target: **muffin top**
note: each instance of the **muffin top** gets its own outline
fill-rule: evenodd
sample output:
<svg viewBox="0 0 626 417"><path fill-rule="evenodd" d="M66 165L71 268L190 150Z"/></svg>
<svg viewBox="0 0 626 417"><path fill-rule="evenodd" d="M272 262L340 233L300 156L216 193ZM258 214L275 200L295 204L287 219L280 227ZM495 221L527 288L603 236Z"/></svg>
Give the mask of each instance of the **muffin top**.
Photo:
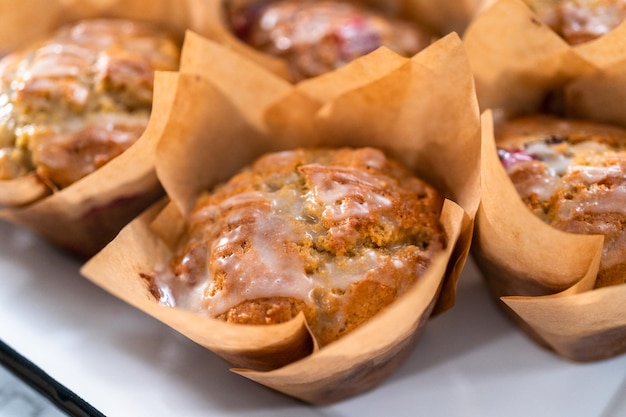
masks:
<svg viewBox="0 0 626 417"><path fill-rule="evenodd" d="M626 17L626 0L526 0L538 14L540 19L554 30L570 44L575 45L593 40L609 32L618 26Z"/></svg>
<svg viewBox="0 0 626 417"><path fill-rule="evenodd" d="M605 242L597 286L625 283L626 269L626 234L624 229L626 222L626 130L612 126L585 121L560 119L543 116L533 116L513 120L499 127L496 132L496 140L501 160L522 199L533 212L547 223L567 232L605 235Z"/></svg>
<svg viewBox="0 0 626 417"><path fill-rule="evenodd" d="M179 47L167 33L146 23L111 19L84 20L60 29L48 39L8 55L0 61L0 180L12 179L33 171L53 189L65 187L97 169L129 147L143 132L149 119L155 70L172 70L178 67Z"/></svg>
<svg viewBox="0 0 626 417"><path fill-rule="evenodd" d="M406 291L427 268L433 256L445 247L445 238L439 220L443 199L436 191L378 150L370 148L354 149L345 148L336 150L323 149L307 150L302 149L265 155L225 184L200 198L189 218L188 228L168 269L157 274L153 287L161 303L193 310L233 323L260 324L281 323L303 312L320 344L327 344L359 325Z"/></svg>
<svg viewBox="0 0 626 417"><path fill-rule="evenodd" d="M293 0L261 1L243 7L229 6L228 14L234 32L238 37L251 46L265 53L286 59L295 81L316 76L336 69L363 55L367 54L384 45L401 55L412 56L430 44L432 35L408 22L387 16L358 4L336 1Z"/></svg>

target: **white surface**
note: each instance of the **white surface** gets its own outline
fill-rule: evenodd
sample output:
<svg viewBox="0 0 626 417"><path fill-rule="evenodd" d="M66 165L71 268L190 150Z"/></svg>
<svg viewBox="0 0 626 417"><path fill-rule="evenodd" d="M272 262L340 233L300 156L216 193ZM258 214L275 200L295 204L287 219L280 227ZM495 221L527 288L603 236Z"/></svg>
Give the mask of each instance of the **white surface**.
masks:
<svg viewBox="0 0 626 417"><path fill-rule="evenodd" d="M221 360L154 319L114 298L79 275L80 263L55 250L31 235L8 224L0 223L0 338L109 417L232 416L325 416L329 417L374 416L476 416L487 417L514 416L626 417L626 356L592 364L574 364L558 358L534 345L503 317L489 298L472 264L468 265L462 277L455 308L431 321L413 353L400 369L380 387L356 398L327 407L309 406L269 390L230 372Z"/></svg>

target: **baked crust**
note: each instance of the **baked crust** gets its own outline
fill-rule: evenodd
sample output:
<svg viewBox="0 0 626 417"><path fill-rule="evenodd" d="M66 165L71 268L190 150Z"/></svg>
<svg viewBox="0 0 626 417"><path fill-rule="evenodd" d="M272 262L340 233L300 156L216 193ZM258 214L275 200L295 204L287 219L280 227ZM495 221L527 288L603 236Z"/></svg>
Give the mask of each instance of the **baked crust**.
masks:
<svg viewBox="0 0 626 417"><path fill-rule="evenodd" d="M434 36L428 31L406 21L384 15L356 3L337 1L282 0L256 2L251 5L238 6L235 2L227 3L227 11L234 33L242 40L256 49L268 54L286 59L289 65L293 77L296 81L320 75L338 68L361 56L371 52L383 45L404 56L412 56L430 44Z"/></svg>
<svg viewBox="0 0 626 417"><path fill-rule="evenodd" d="M443 200L436 191L378 150L370 148L354 149L337 149L297 150L266 155L225 184L201 197L190 216L188 229L167 271L157 274L155 280L161 303L198 311L232 323L253 324L282 323L303 312L319 343L323 346L350 332L402 295L428 267L433 256L445 247L445 237L439 221Z"/></svg>
<svg viewBox="0 0 626 417"><path fill-rule="evenodd" d="M626 209L626 130L612 126L585 121L561 119L544 116L534 116L514 120L504 124L496 130L496 139L501 159L520 196L530 209L545 222L563 231L586 234L601 234L606 237L596 287L626 283Z"/></svg>
<svg viewBox="0 0 626 417"><path fill-rule="evenodd" d="M174 70L178 67L179 47L167 33L146 23L114 19L95 19L82 21L60 29L48 39L6 56L0 62L0 180L15 179L34 171L44 183L54 189L64 188L99 168L124 151L140 137L147 125L151 108L154 70Z"/></svg>

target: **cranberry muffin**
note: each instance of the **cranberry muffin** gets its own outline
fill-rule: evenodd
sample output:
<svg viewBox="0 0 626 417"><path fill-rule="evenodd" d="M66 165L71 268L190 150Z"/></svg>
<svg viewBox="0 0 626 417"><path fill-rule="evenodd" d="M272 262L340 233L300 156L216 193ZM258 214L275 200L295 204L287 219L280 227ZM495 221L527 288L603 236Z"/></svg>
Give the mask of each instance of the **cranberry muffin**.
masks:
<svg viewBox="0 0 626 417"><path fill-rule="evenodd" d="M429 32L409 22L390 17L357 3L326 0L322 1L308 0L281 0L279 1L261 1L240 3L233 1L225 3L226 12L235 35L250 46L263 52L286 60L295 81L313 77L336 69L359 57L367 54L384 45L402 56L412 56L430 44L433 38Z"/></svg>
<svg viewBox="0 0 626 417"><path fill-rule="evenodd" d="M626 130L613 126L578 120L561 119L545 116L532 116L512 120L496 128L496 140L501 161L524 202L537 216L550 225L567 232L604 235L605 239L596 288L624 283L626 279L626 148Z"/></svg>

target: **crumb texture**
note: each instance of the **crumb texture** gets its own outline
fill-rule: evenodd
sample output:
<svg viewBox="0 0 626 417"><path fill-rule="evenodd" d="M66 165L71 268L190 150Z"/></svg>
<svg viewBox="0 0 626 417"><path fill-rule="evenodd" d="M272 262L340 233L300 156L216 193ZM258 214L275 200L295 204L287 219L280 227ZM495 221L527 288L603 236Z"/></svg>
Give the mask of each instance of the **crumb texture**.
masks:
<svg viewBox="0 0 626 417"><path fill-rule="evenodd" d="M519 194L530 209L548 224L567 232L589 234L603 234L605 238L597 287L624 283L626 278L626 131L619 128L590 122L542 117L530 117L514 120L499 128L496 135L501 159Z"/></svg>
<svg viewBox="0 0 626 417"><path fill-rule="evenodd" d="M442 198L436 191L379 151L371 148L297 150L266 155L225 184L200 198L189 220L189 228L167 272L156 275L162 303L195 310L234 323L267 324L284 322L303 312L319 342L324 345L342 336L370 318L406 291L428 267L433 255L445 248L445 238L439 222Z"/></svg>
<svg viewBox="0 0 626 417"><path fill-rule="evenodd" d="M124 151L140 137L147 125L151 108L155 70L174 70L178 67L179 47L168 34L145 23L108 19L95 19L82 21L60 29L48 39L6 56L0 62L0 180L13 179L33 171L52 188L63 188L96 170Z"/></svg>

